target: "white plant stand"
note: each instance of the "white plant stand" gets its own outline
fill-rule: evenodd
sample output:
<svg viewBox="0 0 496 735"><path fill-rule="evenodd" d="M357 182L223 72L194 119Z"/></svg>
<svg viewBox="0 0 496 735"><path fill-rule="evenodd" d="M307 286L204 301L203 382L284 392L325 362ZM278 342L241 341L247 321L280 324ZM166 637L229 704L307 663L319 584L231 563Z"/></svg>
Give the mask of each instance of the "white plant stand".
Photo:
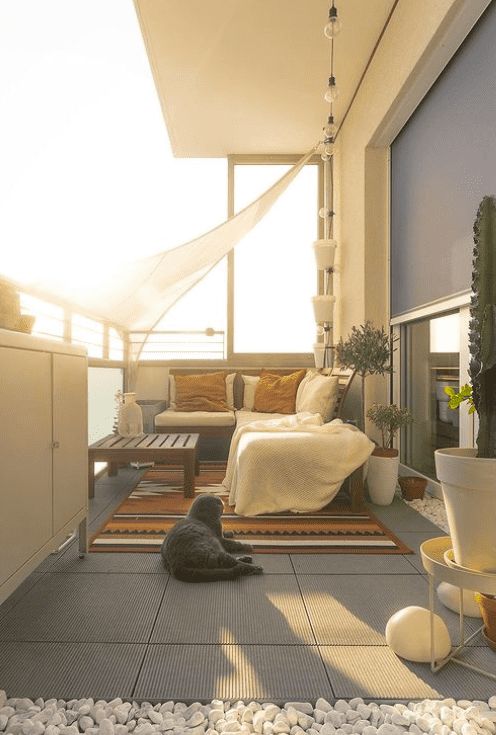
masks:
<svg viewBox="0 0 496 735"><path fill-rule="evenodd" d="M450 661L475 671L496 681L496 675L457 658L457 656L464 647L484 629L483 625L466 639L465 637L463 601L463 590L473 590L490 595L496 595L496 574L479 572L472 570L450 566L445 560L445 553L452 549L452 542L450 537L443 536L438 538L430 539L421 544L420 551L423 565L429 577L430 640L431 660L431 669L435 674L440 670ZM436 661L434 651L434 631L435 589L436 583L443 581L459 587L460 591L460 611L459 615L460 627L460 644L447 656L442 660Z"/></svg>

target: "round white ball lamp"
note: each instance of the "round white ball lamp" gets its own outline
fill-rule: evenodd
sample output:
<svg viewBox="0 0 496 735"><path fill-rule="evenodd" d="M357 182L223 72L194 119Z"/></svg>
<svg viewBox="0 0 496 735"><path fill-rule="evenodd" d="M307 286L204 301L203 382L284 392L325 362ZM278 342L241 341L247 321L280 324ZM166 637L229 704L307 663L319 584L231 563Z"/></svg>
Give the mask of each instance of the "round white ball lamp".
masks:
<svg viewBox="0 0 496 735"><path fill-rule="evenodd" d="M426 663L431 661L430 618L429 610L418 606L409 606L395 613L387 622L385 634L387 643L396 655L409 661ZM434 615L434 651L436 662L443 659L451 652L451 642L449 633L445 623L438 615Z"/></svg>
<svg viewBox="0 0 496 735"><path fill-rule="evenodd" d="M440 601L449 609L458 614L460 611L460 604L459 587L446 582L441 582L437 588L437 594ZM468 590L463 590L463 605L464 615L469 617L480 618L482 617L479 605L475 598L475 592Z"/></svg>

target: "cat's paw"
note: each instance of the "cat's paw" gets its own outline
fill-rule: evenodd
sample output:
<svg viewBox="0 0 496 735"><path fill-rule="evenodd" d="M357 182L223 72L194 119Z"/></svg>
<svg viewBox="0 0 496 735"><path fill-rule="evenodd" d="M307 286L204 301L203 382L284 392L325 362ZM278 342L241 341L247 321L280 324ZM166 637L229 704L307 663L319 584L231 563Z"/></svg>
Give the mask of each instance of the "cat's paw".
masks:
<svg viewBox="0 0 496 735"><path fill-rule="evenodd" d="M238 558L238 561L251 564L253 562L253 558L250 556L242 556Z"/></svg>
<svg viewBox="0 0 496 735"><path fill-rule="evenodd" d="M244 543L240 543L238 547L238 550L244 552L250 553L254 550L252 546L249 544Z"/></svg>
<svg viewBox="0 0 496 735"><path fill-rule="evenodd" d="M263 567L255 565L250 564L246 564L248 565L242 567L242 574L245 575L258 575L263 574Z"/></svg>

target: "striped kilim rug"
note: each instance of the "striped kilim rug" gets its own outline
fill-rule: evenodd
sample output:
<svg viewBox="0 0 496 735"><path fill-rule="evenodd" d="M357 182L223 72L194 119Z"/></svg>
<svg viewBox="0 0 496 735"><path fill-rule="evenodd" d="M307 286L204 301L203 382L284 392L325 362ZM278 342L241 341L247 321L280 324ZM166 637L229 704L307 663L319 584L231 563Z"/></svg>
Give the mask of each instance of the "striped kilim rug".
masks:
<svg viewBox="0 0 496 735"><path fill-rule="evenodd" d="M412 552L368 511L353 513L345 503L336 499L326 508L311 514L280 513L253 517L238 517L228 503L228 497L220 483L225 475L225 463L202 463L200 474L196 481L196 493L216 493L224 500L223 530L233 531L236 539L251 544L257 553L348 553L403 554ZM183 498L183 470L172 466L156 466L145 473L138 485L92 538L90 548L91 552L158 552L168 530L188 512L192 499Z"/></svg>

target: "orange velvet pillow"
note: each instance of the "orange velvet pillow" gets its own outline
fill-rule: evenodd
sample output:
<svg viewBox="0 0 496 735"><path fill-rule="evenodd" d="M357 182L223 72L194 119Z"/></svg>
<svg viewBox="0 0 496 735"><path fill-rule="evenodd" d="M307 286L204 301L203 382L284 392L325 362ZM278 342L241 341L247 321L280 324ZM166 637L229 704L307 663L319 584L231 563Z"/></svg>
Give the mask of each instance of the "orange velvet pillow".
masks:
<svg viewBox="0 0 496 735"><path fill-rule="evenodd" d="M226 374L223 372L212 373L199 375L175 375L176 391L176 411L202 411L223 412L229 410L227 403L226 392Z"/></svg>
<svg viewBox="0 0 496 735"><path fill-rule="evenodd" d="M295 412L296 396L299 384L305 376L307 370L303 369L287 375L279 376L263 370L255 391L254 410L259 412L291 414Z"/></svg>

